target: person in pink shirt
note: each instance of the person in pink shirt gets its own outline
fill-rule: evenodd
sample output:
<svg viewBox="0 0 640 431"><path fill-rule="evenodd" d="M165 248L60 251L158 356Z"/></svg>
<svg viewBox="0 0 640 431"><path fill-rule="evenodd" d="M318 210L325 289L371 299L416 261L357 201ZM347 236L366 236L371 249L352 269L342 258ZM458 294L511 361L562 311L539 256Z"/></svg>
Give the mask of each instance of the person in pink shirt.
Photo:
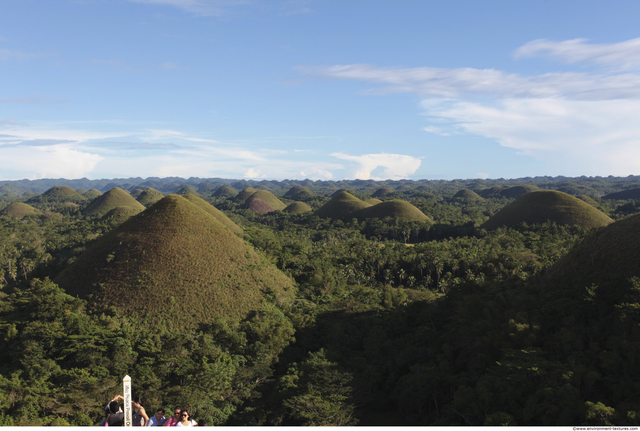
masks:
<svg viewBox="0 0 640 431"><path fill-rule="evenodd" d="M168 418L165 422L163 426L175 426L180 422L182 418L181 419L182 408L178 406L177 405L174 409L174 415Z"/></svg>

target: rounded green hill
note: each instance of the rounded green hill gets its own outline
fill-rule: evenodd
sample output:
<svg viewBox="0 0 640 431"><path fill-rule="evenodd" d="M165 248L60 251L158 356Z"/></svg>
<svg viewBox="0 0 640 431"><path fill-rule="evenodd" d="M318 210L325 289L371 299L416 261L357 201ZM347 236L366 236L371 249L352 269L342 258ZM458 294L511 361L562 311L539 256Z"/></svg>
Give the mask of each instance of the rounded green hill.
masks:
<svg viewBox="0 0 640 431"><path fill-rule="evenodd" d="M482 200L482 197L475 192L471 190L467 189L462 189L453 195L453 198L460 199L466 201L471 201Z"/></svg>
<svg viewBox="0 0 640 431"><path fill-rule="evenodd" d="M131 218L101 237L54 280L70 295L82 297L99 307L114 307L125 314L134 316L144 324L164 325L169 329L183 328L192 329L203 323L210 323L221 317L231 320L241 318L259 307L267 291L280 300L287 301L293 298L294 288L292 281L211 215L181 196L169 195L151 207Z"/></svg>
<svg viewBox="0 0 640 431"><path fill-rule="evenodd" d="M102 195L102 192L94 188L93 188L83 193L83 196L90 200L92 200L101 195Z"/></svg>
<svg viewBox="0 0 640 431"><path fill-rule="evenodd" d="M136 208L128 206L119 206L112 209L106 213L103 217L103 219L112 219L119 223L123 222L132 216L137 214L141 212L141 209L138 207Z"/></svg>
<svg viewBox="0 0 640 431"><path fill-rule="evenodd" d="M284 212L292 214L298 214L306 212L312 211L312 208L307 204L303 202L294 202L286 207L283 211Z"/></svg>
<svg viewBox="0 0 640 431"><path fill-rule="evenodd" d="M244 204L249 197L258 191L258 190L252 187L247 187L237 194L234 198L235 201L240 204Z"/></svg>
<svg viewBox="0 0 640 431"><path fill-rule="evenodd" d="M30 204L35 203L58 203L71 202L78 203L87 201L87 198L80 194L70 187L66 186L57 186L49 189L42 194L31 198L26 202Z"/></svg>
<svg viewBox="0 0 640 431"><path fill-rule="evenodd" d="M409 202L401 200L390 200L365 208L353 213L352 217L360 219L379 218L393 217L394 218L402 218L419 221L430 221L430 218Z"/></svg>
<svg viewBox="0 0 640 431"><path fill-rule="evenodd" d="M214 217L222 224L231 231L237 234L242 234L243 230L223 213L212 205L201 198L195 195L191 194L183 195L183 197L201 209L212 215Z"/></svg>
<svg viewBox="0 0 640 431"><path fill-rule="evenodd" d="M161 192L155 189L149 187L139 194L136 200L145 207L149 207L163 198L165 196Z"/></svg>
<svg viewBox="0 0 640 431"><path fill-rule="evenodd" d="M133 209L138 209L138 213L146 208L137 201L128 193L117 187L110 190L93 200L90 205L83 210L83 214L92 216L101 217L107 214L108 212L117 207L130 207Z"/></svg>
<svg viewBox="0 0 640 431"><path fill-rule="evenodd" d="M223 198L232 198L239 194L238 193L235 189L227 185L223 185L214 192L213 195L214 197Z"/></svg>
<svg viewBox="0 0 640 431"><path fill-rule="evenodd" d="M284 198L299 201L304 201L312 199L315 195L306 187L299 185L295 185L285 193Z"/></svg>
<svg viewBox="0 0 640 431"><path fill-rule="evenodd" d="M22 219L26 216L32 215L36 215L40 213L37 209L25 203L15 202L9 205L0 211L0 215L4 215L18 219Z"/></svg>
<svg viewBox="0 0 640 431"><path fill-rule="evenodd" d="M392 193L394 193L394 189L393 191L392 189L385 187L377 189L372 195L371 194L372 198L379 198L384 197Z"/></svg>
<svg viewBox="0 0 640 431"><path fill-rule="evenodd" d="M376 205L383 202L382 200L375 198L370 198L365 200L363 201L371 205Z"/></svg>
<svg viewBox="0 0 640 431"><path fill-rule="evenodd" d="M254 200L259 199L267 203L271 207L275 210L283 210L287 206L270 192L265 190L258 190L246 199L245 204L250 204L250 202Z"/></svg>
<svg viewBox="0 0 640 431"><path fill-rule="evenodd" d="M547 282L584 286L605 283L613 281L622 281L632 277L640 277L640 224L640 214L636 214L608 225L595 231L570 251L545 273L544 278Z"/></svg>
<svg viewBox="0 0 640 431"><path fill-rule="evenodd" d="M635 188L631 189L625 190L618 192L611 193L602 197L602 199L608 199L627 200L632 199L636 200L640 199L640 188Z"/></svg>
<svg viewBox="0 0 640 431"><path fill-rule="evenodd" d="M495 229L501 226L513 226L523 222L530 224L538 224L551 221L561 225L575 225L587 228L602 227L614 221L596 208L577 198L562 192L549 190L531 192L504 207L483 224L482 227L488 229Z"/></svg>
<svg viewBox="0 0 640 431"><path fill-rule="evenodd" d="M318 217L338 219L346 217L357 211L371 206L372 205L357 198L346 191L342 191L333 197L318 209L315 213Z"/></svg>
<svg viewBox="0 0 640 431"><path fill-rule="evenodd" d="M516 186L513 186L505 189L500 192L500 196L512 199L516 199L521 197L531 192L540 190L539 187L531 185L520 185Z"/></svg>

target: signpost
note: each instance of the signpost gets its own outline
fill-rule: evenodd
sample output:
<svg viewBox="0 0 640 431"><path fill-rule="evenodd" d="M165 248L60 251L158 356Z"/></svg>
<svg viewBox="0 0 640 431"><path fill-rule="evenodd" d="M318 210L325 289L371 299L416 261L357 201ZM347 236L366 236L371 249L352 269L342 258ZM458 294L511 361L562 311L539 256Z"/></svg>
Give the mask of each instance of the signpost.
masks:
<svg viewBox="0 0 640 431"><path fill-rule="evenodd" d="M123 395L124 399L123 403L124 403L123 409L124 413L124 426L131 427L132 425L132 406L131 402L132 398L131 389L131 380L130 376L126 375L123 379Z"/></svg>

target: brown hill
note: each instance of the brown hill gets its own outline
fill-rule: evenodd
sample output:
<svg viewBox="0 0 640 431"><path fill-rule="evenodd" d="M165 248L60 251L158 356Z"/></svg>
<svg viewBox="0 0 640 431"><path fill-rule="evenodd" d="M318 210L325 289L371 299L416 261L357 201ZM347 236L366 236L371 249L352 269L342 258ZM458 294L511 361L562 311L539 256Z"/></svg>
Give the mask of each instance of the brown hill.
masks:
<svg viewBox="0 0 640 431"><path fill-rule="evenodd" d="M504 207L481 226L487 229L495 229L501 226L513 226L523 222L530 224L538 224L550 221L563 225L575 225L588 228L605 226L614 220L594 207L575 197L559 191L546 190L531 192Z"/></svg>
<svg viewBox="0 0 640 431"><path fill-rule="evenodd" d="M195 328L202 323L209 323L221 317L231 320L239 319L259 307L267 291L284 302L293 298L293 283L262 256L258 254L241 239L227 229L211 215L181 196L170 195L101 237L71 265L54 280L71 295L82 297L99 307L114 307L126 315L134 316L144 324L161 325L169 328Z"/></svg>
<svg viewBox="0 0 640 431"><path fill-rule="evenodd" d="M137 201L127 192L117 187L110 190L93 200L89 206L84 209L82 213L86 215L101 217L107 214L108 212L117 207L130 207L133 209L137 208L140 211L145 210L144 206Z"/></svg>
<svg viewBox="0 0 640 431"><path fill-rule="evenodd" d="M384 187L385 188L380 188L374 192L371 196L373 197L371 198L379 198L384 197L392 193L394 193L394 190Z"/></svg>
<svg viewBox="0 0 640 431"><path fill-rule="evenodd" d="M270 192L265 190L258 190L246 199L245 205L251 204L249 203L254 200L259 199L267 203L271 207L275 210L283 210L287 206Z"/></svg>
<svg viewBox="0 0 640 431"><path fill-rule="evenodd" d="M258 190L252 187L247 187L240 192L234 197L234 201L240 204L244 204L249 197L258 191Z"/></svg>
<svg viewBox="0 0 640 431"><path fill-rule="evenodd" d="M246 203L243 207L244 209L248 209L254 212L260 214L264 214L276 211L271 206L261 199L254 199Z"/></svg>
<svg viewBox="0 0 640 431"><path fill-rule="evenodd" d="M139 194L136 200L145 207L149 207L163 198L165 196L161 192L153 188L149 187Z"/></svg>
<svg viewBox="0 0 640 431"><path fill-rule="evenodd" d="M214 217L227 228L231 231L237 234L242 234L243 230L223 213L212 205L201 198L195 195L191 194L183 195L183 197L201 209L212 215Z"/></svg>
<svg viewBox="0 0 640 431"><path fill-rule="evenodd" d="M390 200L362 209L351 214L352 217L360 219L393 217L394 218L402 218L419 221L430 221L430 218L409 202L401 200Z"/></svg>
<svg viewBox="0 0 640 431"><path fill-rule="evenodd" d="M112 219L119 223L123 222L129 218L143 211L138 207L134 208L129 206L119 206L115 207L106 213L103 217L103 219Z"/></svg>

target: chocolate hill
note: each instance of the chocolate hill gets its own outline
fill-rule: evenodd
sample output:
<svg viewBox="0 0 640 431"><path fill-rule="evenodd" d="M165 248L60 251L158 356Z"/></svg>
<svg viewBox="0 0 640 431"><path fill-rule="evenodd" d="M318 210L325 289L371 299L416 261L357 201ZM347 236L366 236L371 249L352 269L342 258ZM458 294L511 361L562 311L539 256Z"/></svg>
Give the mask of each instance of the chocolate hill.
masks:
<svg viewBox="0 0 640 431"><path fill-rule="evenodd" d="M383 202L382 200L375 198L370 198L365 200L363 201L371 205L376 205Z"/></svg>
<svg viewBox="0 0 640 431"><path fill-rule="evenodd" d="M245 204L243 207L244 209L248 209L258 214L266 214L275 211L270 205L261 199L253 199Z"/></svg>
<svg viewBox="0 0 640 431"><path fill-rule="evenodd" d="M110 211L117 207L129 207L132 209L136 209L140 212L146 208L137 201L127 192L117 187L115 187L92 201L90 205L83 210L83 214L86 215L101 217L105 215Z"/></svg>
<svg viewBox="0 0 640 431"><path fill-rule="evenodd" d="M136 316L144 324L162 325L168 328L196 328L198 324L213 322L216 318L239 319L259 307L267 291L280 300L290 300L295 293L292 281L211 215L181 196L170 195L102 236L81 255L54 280L71 295L85 298L97 307L114 307L126 315Z"/></svg>
<svg viewBox="0 0 640 431"><path fill-rule="evenodd" d="M245 202L245 206L251 203L251 201L258 199L262 200L275 210L283 210L287 206L270 192L265 190L258 190L248 197Z"/></svg>
<svg viewBox="0 0 640 431"><path fill-rule="evenodd" d="M18 219L22 219L26 216L32 215L36 215L40 213L37 209L29 205L24 203L14 202L9 205L0 211L0 215L4 215Z"/></svg>
<svg viewBox="0 0 640 431"><path fill-rule="evenodd" d="M312 199L315 195L306 187L299 185L295 185L285 193L283 197L287 199L291 199L297 201L304 201Z"/></svg>
<svg viewBox="0 0 640 431"><path fill-rule="evenodd" d="M575 285L581 287L615 281L622 281L632 277L640 277L640 214L637 214L615 222L594 232L577 245L545 273L544 278L547 282Z"/></svg>
<svg viewBox="0 0 640 431"><path fill-rule="evenodd" d="M70 202L79 203L87 201L87 198L83 196L70 187L67 186L51 187L41 195L35 196L26 201L28 204L49 203L59 203Z"/></svg>
<svg viewBox="0 0 640 431"><path fill-rule="evenodd" d="M602 199L614 199L621 200L636 199L634 200L640 199L640 188L635 188L631 189L625 190L618 192L611 193L602 197Z"/></svg>
<svg viewBox="0 0 640 431"><path fill-rule="evenodd" d="M235 189L227 185L224 185L216 190L213 194L214 197L225 198L230 198L235 197L238 193Z"/></svg>
<svg viewBox="0 0 640 431"><path fill-rule="evenodd" d="M112 209L105 214L101 219L111 219L119 223L123 222L132 216L137 214L141 212L140 208L137 207L135 208L128 206L119 206Z"/></svg>
<svg viewBox="0 0 640 431"><path fill-rule="evenodd" d="M379 198L384 197L394 192L395 191L389 188L384 187L378 189L371 195L373 199L374 198Z"/></svg>
<svg viewBox="0 0 640 431"><path fill-rule="evenodd" d="M501 226L513 226L523 222L530 224L538 224L550 221L563 225L575 225L587 228L604 226L614 221L605 214L594 207L577 198L562 192L546 190L531 192L504 207L483 224L482 227L488 229L495 229Z"/></svg>
<svg viewBox="0 0 640 431"><path fill-rule="evenodd" d="M401 200L390 200L362 209L351 214L352 217L360 219L393 217L394 218L402 218L419 221L430 221L430 218L409 202Z"/></svg>
<svg viewBox="0 0 640 431"><path fill-rule="evenodd" d="M284 212L292 214L298 214L306 212L312 211L312 208L307 204L303 202L294 202L286 207L283 211Z"/></svg>
<svg viewBox="0 0 640 431"><path fill-rule="evenodd" d="M240 192L234 197L234 201L240 204L244 204L250 196L257 192L258 190L252 187L247 187Z"/></svg>
<svg viewBox="0 0 640 431"><path fill-rule="evenodd" d="M468 189L462 189L453 195L453 198L461 199L462 200L469 201L482 200L482 197L473 191Z"/></svg>
<svg viewBox="0 0 640 431"><path fill-rule="evenodd" d="M212 205L201 198L195 195L191 194L187 194L182 196L201 209L210 214L218 220L222 224L228 229L232 232L238 234L242 234L243 230L223 213Z"/></svg>
<svg viewBox="0 0 640 431"><path fill-rule="evenodd" d="M161 192L153 188L149 187L140 193L137 198L137 201L145 207L149 207L163 198L165 196Z"/></svg>
<svg viewBox="0 0 640 431"><path fill-rule="evenodd" d="M93 188L81 194L85 197L90 200L92 200L101 195L102 195L102 192L94 188Z"/></svg>
<svg viewBox="0 0 640 431"><path fill-rule="evenodd" d="M345 191L342 191L333 197L316 211L315 216L338 219L346 217L359 210L371 206L371 204L365 202Z"/></svg>

